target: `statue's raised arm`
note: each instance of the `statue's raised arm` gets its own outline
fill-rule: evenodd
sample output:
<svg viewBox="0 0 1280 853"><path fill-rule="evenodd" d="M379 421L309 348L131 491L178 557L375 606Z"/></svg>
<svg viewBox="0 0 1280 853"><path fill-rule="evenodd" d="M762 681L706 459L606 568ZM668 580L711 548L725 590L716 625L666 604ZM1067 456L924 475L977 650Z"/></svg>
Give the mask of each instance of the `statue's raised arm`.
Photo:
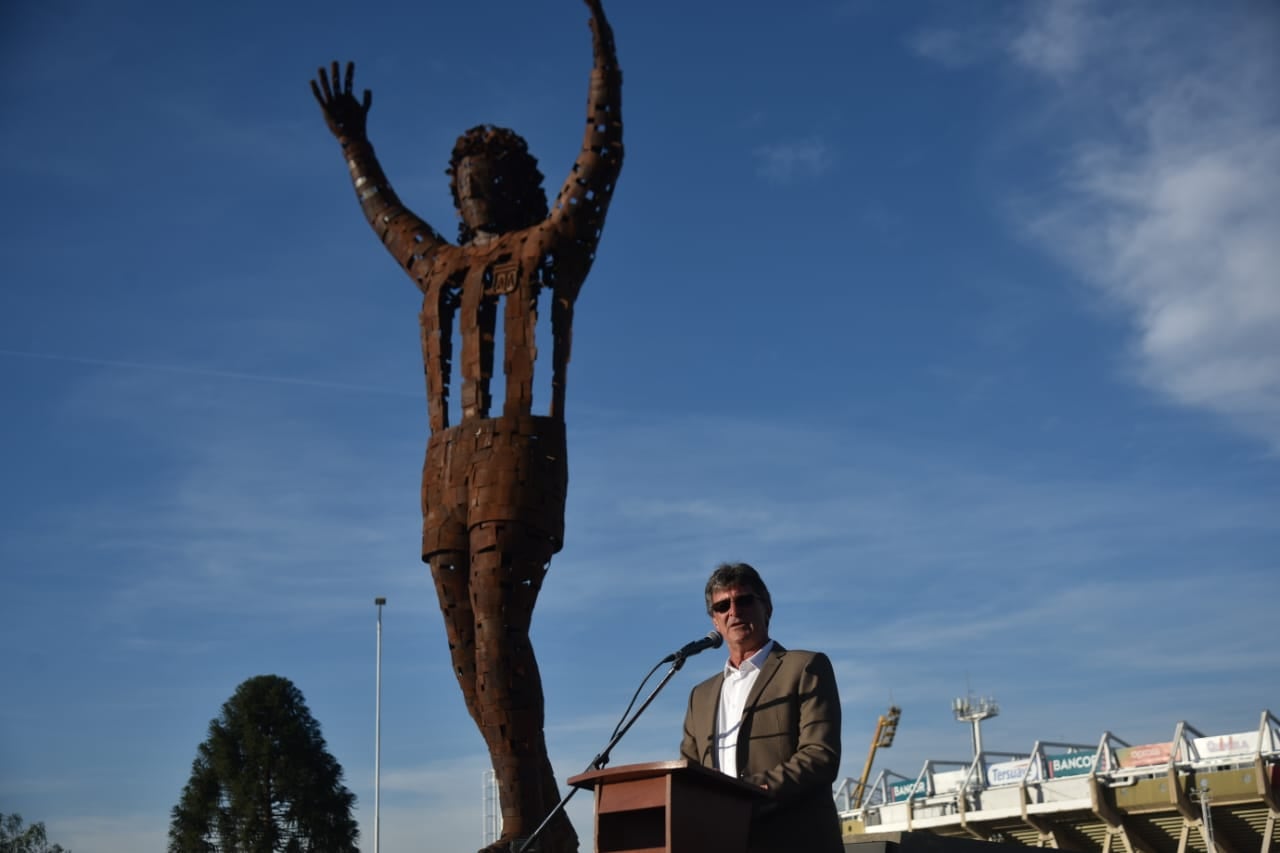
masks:
<svg viewBox="0 0 1280 853"><path fill-rule="evenodd" d="M612 30L599 0L584 0L590 9L594 59L590 80L585 131L581 150L568 177L562 186L552 207L550 219L561 234L589 246L589 254L594 251L623 161L621 71L618 66Z"/></svg>
<svg viewBox="0 0 1280 853"><path fill-rule="evenodd" d="M347 63L345 76L340 77L340 64L335 61L328 72L322 67L318 69L316 79L311 81L311 89L322 110L328 127L342 147L354 187L366 219L392 256L420 283L435 250L446 243L432 227L418 217L402 203L382 170L366 132L366 119L372 104L372 92L366 88L361 101L356 99L353 88L354 63Z"/></svg>

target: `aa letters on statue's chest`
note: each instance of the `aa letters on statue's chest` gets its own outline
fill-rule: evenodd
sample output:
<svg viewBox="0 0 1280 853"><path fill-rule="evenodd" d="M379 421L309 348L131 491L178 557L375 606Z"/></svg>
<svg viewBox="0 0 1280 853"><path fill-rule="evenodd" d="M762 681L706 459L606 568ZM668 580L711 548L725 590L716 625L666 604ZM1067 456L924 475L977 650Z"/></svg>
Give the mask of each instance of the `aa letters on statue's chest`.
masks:
<svg viewBox="0 0 1280 853"><path fill-rule="evenodd" d="M486 296L492 296L507 295L513 293L517 290L519 282L519 265L515 262L506 262L508 263L494 265L491 269L490 274L485 277L485 285L484 292Z"/></svg>

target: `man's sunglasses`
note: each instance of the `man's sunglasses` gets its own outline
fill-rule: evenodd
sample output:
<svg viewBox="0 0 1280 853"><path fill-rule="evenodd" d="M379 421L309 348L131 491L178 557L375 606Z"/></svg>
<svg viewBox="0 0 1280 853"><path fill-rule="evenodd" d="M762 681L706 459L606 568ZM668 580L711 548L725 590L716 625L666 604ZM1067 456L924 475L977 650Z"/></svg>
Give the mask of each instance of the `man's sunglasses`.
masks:
<svg viewBox="0 0 1280 853"><path fill-rule="evenodd" d="M712 611L719 614L724 614L728 612L732 604L736 604L739 609L749 608L754 605L757 599L756 594L748 593L735 597L729 597L713 603L711 606Z"/></svg>

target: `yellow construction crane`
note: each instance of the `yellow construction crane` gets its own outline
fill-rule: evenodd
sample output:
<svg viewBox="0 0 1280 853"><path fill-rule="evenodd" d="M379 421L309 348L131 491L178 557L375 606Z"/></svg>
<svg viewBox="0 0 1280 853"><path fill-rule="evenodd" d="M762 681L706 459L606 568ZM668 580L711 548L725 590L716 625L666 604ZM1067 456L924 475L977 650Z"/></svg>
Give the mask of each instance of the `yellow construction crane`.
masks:
<svg viewBox="0 0 1280 853"><path fill-rule="evenodd" d="M886 714L879 716L875 734L871 742L869 753L857 786L853 793L851 808L856 809L861 805L876 753L878 749L891 747L902 711L898 706L891 705Z"/></svg>

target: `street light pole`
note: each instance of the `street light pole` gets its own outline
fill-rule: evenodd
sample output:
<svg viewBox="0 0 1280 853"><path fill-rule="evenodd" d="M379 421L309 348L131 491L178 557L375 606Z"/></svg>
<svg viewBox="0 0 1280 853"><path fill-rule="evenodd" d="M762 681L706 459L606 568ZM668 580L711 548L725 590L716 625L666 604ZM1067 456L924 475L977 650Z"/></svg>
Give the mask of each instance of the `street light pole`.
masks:
<svg viewBox="0 0 1280 853"><path fill-rule="evenodd" d="M380 730L381 714L380 710L381 688L382 625L382 609L386 602L386 597L376 597L374 601L377 608L377 642L376 665L375 726L375 797L374 820L373 847L374 853L380 853L379 842L380 816Z"/></svg>

